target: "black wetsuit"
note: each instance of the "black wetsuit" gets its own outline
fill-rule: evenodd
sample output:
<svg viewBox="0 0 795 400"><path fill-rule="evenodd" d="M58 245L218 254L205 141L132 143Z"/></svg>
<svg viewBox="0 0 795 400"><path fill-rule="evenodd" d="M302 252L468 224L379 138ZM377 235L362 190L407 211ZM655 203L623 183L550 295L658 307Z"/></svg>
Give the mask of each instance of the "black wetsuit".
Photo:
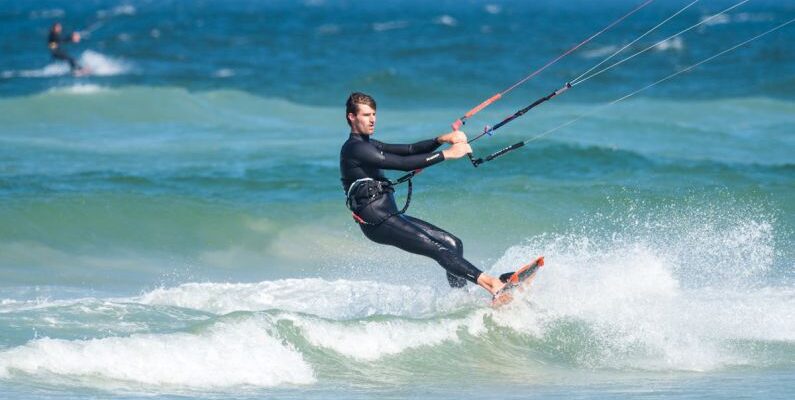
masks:
<svg viewBox="0 0 795 400"><path fill-rule="evenodd" d="M445 231L422 220L399 213L391 188L387 183L385 189L370 201L360 201L365 204L353 211L366 222L359 225L366 237L375 242L395 246L406 251L432 258L445 268L450 285L454 287L464 287L467 281L476 282L481 271L463 258L463 246L461 240ZM444 161L443 153L435 151L440 145L435 139L427 140L411 144L389 144L370 139L368 135L351 134L341 149L340 165L343 188L347 194L350 186L359 179L370 178L375 181L388 182L381 169L408 171L427 167Z"/></svg>
<svg viewBox="0 0 795 400"><path fill-rule="evenodd" d="M80 67L75 60L62 49L61 46L64 43L71 43L71 35L66 35L69 39L63 39L61 34L57 33L54 31L50 31L48 39L48 46L51 52L53 58L67 61L70 67L73 71L81 68Z"/></svg>

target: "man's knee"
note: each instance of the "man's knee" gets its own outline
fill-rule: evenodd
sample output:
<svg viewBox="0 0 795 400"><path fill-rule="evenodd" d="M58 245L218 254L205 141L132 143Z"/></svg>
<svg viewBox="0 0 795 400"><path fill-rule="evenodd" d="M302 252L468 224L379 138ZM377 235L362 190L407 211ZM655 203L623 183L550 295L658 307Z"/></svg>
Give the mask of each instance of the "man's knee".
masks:
<svg viewBox="0 0 795 400"><path fill-rule="evenodd" d="M455 249L456 251L459 255L463 255L464 250L463 246L463 242L457 237L456 236L452 236L455 245Z"/></svg>
<svg viewBox="0 0 795 400"><path fill-rule="evenodd" d="M457 237L448 233L444 238L444 242L446 246L450 248L451 251L459 255L459 256L463 255L463 242Z"/></svg>

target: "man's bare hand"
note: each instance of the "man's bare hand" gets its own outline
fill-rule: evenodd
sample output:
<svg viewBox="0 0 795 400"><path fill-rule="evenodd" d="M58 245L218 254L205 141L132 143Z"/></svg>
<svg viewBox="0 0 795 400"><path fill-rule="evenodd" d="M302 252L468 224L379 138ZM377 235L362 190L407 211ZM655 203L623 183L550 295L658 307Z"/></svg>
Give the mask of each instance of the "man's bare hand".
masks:
<svg viewBox="0 0 795 400"><path fill-rule="evenodd" d="M449 159L457 159L462 157L467 154L472 153L472 150L469 144L465 142L459 142L454 144L449 148L442 151L443 154L446 160Z"/></svg>
<svg viewBox="0 0 795 400"><path fill-rule="evenodd" d="M453 144L467 141L467 137L465 133L461 131L456 130L440 136L436 140L440 143L446 143Z"/></svg>

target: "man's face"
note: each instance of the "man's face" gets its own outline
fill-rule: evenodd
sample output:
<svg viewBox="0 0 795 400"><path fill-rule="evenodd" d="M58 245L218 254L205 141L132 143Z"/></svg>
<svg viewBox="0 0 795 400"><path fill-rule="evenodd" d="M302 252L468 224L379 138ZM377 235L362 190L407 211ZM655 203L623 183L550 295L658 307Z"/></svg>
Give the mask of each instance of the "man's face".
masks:
<svg viewBox="0 0 795 400"><path fill-rule="evenodd" d="M62 29L62 28L61 24L55 24L53 27L54 32L57 33L61 33Z"/></svg>
<svg viewBox="0 0 795 400"><path fill-rule="evenodd" d="M351 123L351 132L359 134L370 135L374 133L376 118L376 111L369 106L364 104L358 104L358 111L356 114L350 113L348 115L348 119Z"/></svg>

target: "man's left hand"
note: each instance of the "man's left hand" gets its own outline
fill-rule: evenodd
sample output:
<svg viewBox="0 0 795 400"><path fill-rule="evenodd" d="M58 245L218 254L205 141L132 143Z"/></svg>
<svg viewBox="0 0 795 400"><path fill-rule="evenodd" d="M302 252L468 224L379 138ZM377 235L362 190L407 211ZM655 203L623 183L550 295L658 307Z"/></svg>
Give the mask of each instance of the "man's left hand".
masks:
<svg viewBox="0 0 795 400"><path fill-rule="evenodd" d="M443 135L436 138L439 143L446 143L453 144L467 141L467 135L462 131L456 130Z"/></svg>

